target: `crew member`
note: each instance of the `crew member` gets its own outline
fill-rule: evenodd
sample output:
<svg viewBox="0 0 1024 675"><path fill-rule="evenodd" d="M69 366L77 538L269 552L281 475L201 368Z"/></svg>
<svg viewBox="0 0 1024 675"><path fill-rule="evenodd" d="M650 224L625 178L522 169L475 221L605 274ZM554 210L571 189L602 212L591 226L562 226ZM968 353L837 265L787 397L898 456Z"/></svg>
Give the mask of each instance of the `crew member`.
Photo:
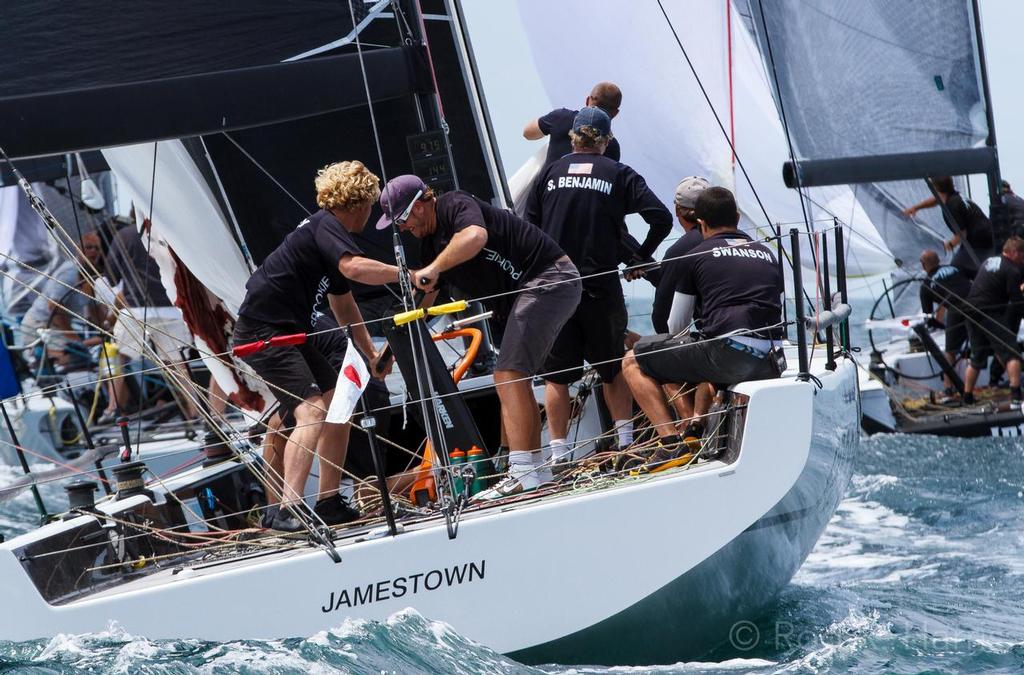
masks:
<svg viewBox="0 0 1024 675"><path fill-rule="evenodd" d="M930 197L904 211L905 216L914 217L919 210L943 205L942 212L945 223L954 235L944 243L944 250L954 252L951 263L972 279L978 270L978 264L991 255L994 244L991 223L979 206L972 201L964 199L955 188L952 178L947 175L930 180L939 198Z"/></svg>
<svg viewBox="0 0 1024 675"><path fill-rule="evenodd" d="M573 151L569 135L572 130L578 110L563 108L558 108L524 125L523 136L528 140L539 140L548 136L548 147L542 171L553 162ZM585 107L599 107L612 119L616 117L621 106L622 94L618 86L610 82L598 82L585 100ZM617 244L619 261L631 267L654 260L641 258L637 254L640 244L626 229L623 221L621 241ZM626 272L625 278L629 281L644 278L656 286L661 272L655 269L649 270L635 269ZM616 161L621 160L619 140L613 137L606 146L605 155ZM517 213L524 214L523 204L517 202Z"/></svg>
<svg viewBox="0 0 1024 675"><path fill-rule="evenodd" d="M570 135L573 152L553 162L540 173L527 203L526 219L548 233L564 250L583 276L583 293L579 306L560 332L544 365L546 385L545 404L551 438L551 448L556 462L571 451L567 442L571 404L568 385L581 378L584 359L592 365L601 377L604 398L617 429L619 446L623 449L632 443L632 398L620 372L628 317L622 290L616 271L619 262L617 252L625 215L638 212L651 227L637 255L647 259L671 230L672 216L637 172L603 154L612 137L610 117L598 107L585 107L577 115Z"/></svg>
<svg viewBox="0 0 1024 675"><path fill-rule="evenodd" d="M1024 200L1013 191L1009 182L1005 180L1001 180L1001 188L1003 204L1007 207L1008 223L1012 231L1019 235L1024 229Z"/></svg>
<svg viewBox="0 0 1024 675"><path fill-rule="evenodd" d="M714 392L709 384L726 385L744 381L773 378L781 374L781 359L778 350L784 337L781 314L782 277L775 258L768 248L737 229L739 215L733 194L725 188L713 187L703 190L694 208L705 239L682 264L668 323L670 334L643 338L624 359L624 374L635 397L659 436L659 446L646 463L646 471L660 471L690 460L674 425L661 386L672 382L699 386L694 419L690 421L691 428L700 426ZM681 332L689 326L697 304L701 307L701 340Z"/></svg>
<svg viewBox="0 0 1024 675"><path fill-rule="evenodd" d="M363 230L379 193L379 178L358 161L334 163L319 171L315 180L319 211L307 218L269 255L249 279L232 340L235 346L282 335L311 332L328 305L340 325L351 325L356 346L376 364L377 356L349 287L349 279L372 285L397 281L397 267L364 257L350 234ZM285 507L275 515L271 528L297 532L303 525L291 510L302 500L315 449L328 466L344 466L348 430L339 425L328 425L324 433L324 421L337 376L327 357L311 344L271 348L243 358L269 384L280 405L282 416L292 411L296 424L284 448L283 495ZM337 496L337 482L325 489L314 509L327 524L341 524L359 516Z"/></svg>
<svg viewBox="0 0 1024 675"><path fill-rule="evenodd" d="M570 136L578 110L558 108L540 117L527 123L522 133L526 140L540 140L545 136L549 136L547 153L543 169L558 159L573 152ZM610 82L600 82L595 85L585 101L585 107L596 107L602 109L611 120L618 114L622 99L622 93L618 86ZM620 148L617 140L613 138L608 141L605 153L611 160L620 161Z"/></svg>
<svg viewBox="0 0 1024 675"><path fill-rule="evenodd" d="M676 188L674 200L676 218L685 233L669 247L661 263L661 276L656 289L651 318L655 333L668 333L668 319L683 256L689 253L703 241L700 225L697 221L694 210L696 201L702 192L711 185L704 177L691 176L683 179Z"/></svg>
<svg viewBox="0 0 1024 675"><path fill-rule="evenodd" d="M927 277L921 284L920 297L922 311L926 314L935 314L935 318L944 323L944 346L945 356L950 365L954 364L957 356L967 340L967 326L964 314L965 305L964 300L970 292L971 282L956 266L940 264L938 252L929 249L924 251L920 258L921 266ZM956 393L948 376L943 375L945 389L944 393L948 398Z"/></svg>
<svg viewBox="0 0 1024 675"><path fill-rule="evenodd" d="M967 298L967 323L971 349L971 358L966 372L964 402L968 404L975 403L974 391L980 370L984 369L989 356L993 355L1004 363L1011 389L1011 397L1014 404L1021 403L1021 363L1014 327L1019 325L1024 303L1021 287L1024 262L1024 239L1012 237L1004 244L1001 256L994 256L986 259L974 280Z"/></svg>
<svg viewBox="0 0 1024 675"><path fill-rule="evenodd" d="M41 329L51 329L44 344L46 354L62 367L87 366L88 347L102 343L102 338L96 335L83 337L72 326L72 314L96 325L103 326L103 310L93 299L92 284L82 274L81 269L86 265L95 268L101 265L101 247L99 237L93 232L86 232L81 239L77 260L65 260L53 273L31 304L20 324L23 344L30 344L39 338Z"/></svg>
<svg viewBox="0 0 1024 675"><path fill-rule="evenodd" d="M414 284L428 294L427 301L432 303L439 280L444 279L468 294L483 300L485 305L506 321L494 377L509 447L508 476L495 487L494 494L504 496L535 489L539 484L540 413L532 391L531 376L538 374L560 329L577 307L581 292L579 273L569 258L548 235L510 212L495 207L461 190L436 196L417 176L406 175L390 180L379 199L384 213L377 228L389 227L392 221L422 240L421 257L426 266L412 273Z"/></svg>

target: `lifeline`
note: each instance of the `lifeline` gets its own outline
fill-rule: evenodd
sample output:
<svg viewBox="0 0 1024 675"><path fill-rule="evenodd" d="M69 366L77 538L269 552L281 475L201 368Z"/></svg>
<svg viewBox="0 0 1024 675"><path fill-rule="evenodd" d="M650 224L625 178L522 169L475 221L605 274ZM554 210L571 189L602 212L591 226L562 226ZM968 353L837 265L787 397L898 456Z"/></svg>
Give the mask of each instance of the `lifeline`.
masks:
<svg viewBox="0 0 1024 675"><path fill-rule="evenodd" d="M401 598L407 594L414 595L424 591L431 591L484 579L485 571L485 559L477 563L473 562L384 580L331 593L328 601L320 608L323 613L337 611L344 607L350 608L381 601Z"/></svg>

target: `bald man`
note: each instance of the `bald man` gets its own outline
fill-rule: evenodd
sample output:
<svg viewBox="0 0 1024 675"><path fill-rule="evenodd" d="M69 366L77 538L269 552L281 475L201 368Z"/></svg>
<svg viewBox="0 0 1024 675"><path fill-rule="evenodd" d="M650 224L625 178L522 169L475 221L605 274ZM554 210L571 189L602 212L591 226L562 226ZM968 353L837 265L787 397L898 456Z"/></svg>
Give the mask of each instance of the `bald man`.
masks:
<svg viewBox="0 0 1024 675"><path fill-rule="evenodd" d="M540 140L545 136L549 136L548 152L542 170L555 161L572 152L569 133L572 129L575 118L579 111L565 108L558 108L537 119L529 121L524 128L523 135L527 140ZM600 107L612 119L618 114L622 98L622 93L618 86L610 82L601 82L595 85L585 100L585 107ZM620 148L617 140L613 138L609 143L604 154L614 161L620 161Z"/></svg>

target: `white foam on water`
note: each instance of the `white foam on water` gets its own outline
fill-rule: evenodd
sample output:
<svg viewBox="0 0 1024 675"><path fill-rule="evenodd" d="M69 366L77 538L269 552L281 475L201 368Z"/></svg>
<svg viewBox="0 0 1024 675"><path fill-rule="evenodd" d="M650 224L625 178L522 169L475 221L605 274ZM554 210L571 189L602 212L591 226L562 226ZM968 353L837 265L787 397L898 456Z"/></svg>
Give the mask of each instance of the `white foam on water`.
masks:
<svg viewBox="0 0 1024 675"><path fill-rule="evenodd" d="M596 667L578 666L556 667L546 666L541 668L546 672L562 675L598 675L608 673L634 673L638 674L657 673L677 673L731 671L749 672L754 670L771 668L777 666L778 662L762 659L755 659L736 658L718 662L680 662L673 664L646 666L628 666Z"/></svg>
<svg viewBox="0 0 1024 675"><path fill-rule="evenodd" d="M244 669L256 672L296 672L300 670L311 675L326 675L340 672L337 667L311 662L292 650L283 648L280 644L273 642L262 643L260 650L254 649L251 645L237 644L226 645L223 653L199 667L197 672L208 673L236 672Z"/></svg>
<svg viewBox="0 0 1024 675"><path fill-rule="evenodd" d="M819 646L809 651L799 658L791 661L775 672L780 673L796 672L805 673L831 672L836 659L860 652L869 637L882 637L890 634L890 627L882 621L877 611L865 614L853 609L846 617L828 626L819 637Z"/></svg>

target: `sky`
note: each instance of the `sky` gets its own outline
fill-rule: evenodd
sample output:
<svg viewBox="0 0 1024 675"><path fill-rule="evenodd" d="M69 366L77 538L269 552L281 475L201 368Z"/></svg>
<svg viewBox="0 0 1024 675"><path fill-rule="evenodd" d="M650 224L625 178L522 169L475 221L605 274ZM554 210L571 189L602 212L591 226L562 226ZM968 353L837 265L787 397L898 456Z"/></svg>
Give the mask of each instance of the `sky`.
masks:
<svg viewBox="0 0 1024 675"><path fill-rule="evenodd" d="M550 101L534 71L526 36L522 34L516 0L462 0L505 170L509 176L536 151L537 145L521 138L523 124L554 107L581 105L586 92L566 92L565 97L557 101ZM1002 175L1024 195L1024 127L1017 120L1024 120L1024 85L1021 70L1021 45L1024 22L1024 0L979 0ZM985 183L984 177L973 177L972 192L976 201L984 205ZM600 2L653 2L653 0L596 0ZM695 5L722 0L672 0L689 2ZM941 36L936 36L936 43L941 45Z"/></svg>
<svg viewBox="0 0 1024 675"><path fill-rule="evenodd" d="M1024 92L1021 73L1021 42L1024 23L1024 3L1020 0L981 0L980 6L996 133L1002 175L1016 190L1024 194L1024 128L1020 124L1024 117ZM985 192L984 179L974 177L972 181L972 189L975 195Z"/></svg>

